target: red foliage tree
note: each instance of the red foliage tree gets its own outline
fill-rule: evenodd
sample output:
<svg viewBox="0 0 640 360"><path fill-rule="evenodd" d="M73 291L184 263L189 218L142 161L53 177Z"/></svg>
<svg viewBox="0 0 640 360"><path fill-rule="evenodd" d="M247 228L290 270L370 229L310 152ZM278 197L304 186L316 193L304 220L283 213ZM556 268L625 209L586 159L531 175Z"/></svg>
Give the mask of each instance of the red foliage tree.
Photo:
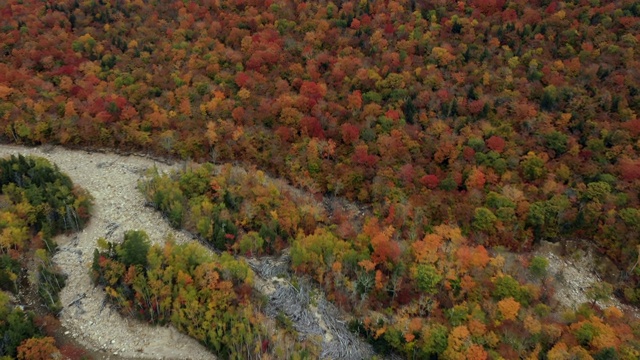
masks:
<svg viewBox="0 0 640 360"><path fill-rule="evenodd" d="M438 177L432 174L426 174L428 175L424 175L420 180L420 183L430 189L434 189L438 186L439 182L439 181Z"/></svg>
<svg viewBox="0 0 640 360"><path fill-rule="evenodd" d="M325 134L321 124L317 118L312 116L308 116L302 118L300 122L301 127L303 131L307 136L312 137L316 137L321 139L325 139Z"/></svg>
<svg viewBox="0 0 640 360"><path fill-rule="evenodd" d="M506 143L505 143L504 139L498 136L494 135L487 139L486 143L488 148L499 153L501 153L504 149Z"/></svg>
<svg viewBox="0 0 640 360"><path fill-rule="evenodd" d="M633 180L640 179L640 160L633 160L624 158L619 161L619 167L621 175L623 179L629 181Z"/></svg>
<svg viewBox="0 0 640 360"><path fill-rule="evenodd" d="M349 144L353 143L358 140L360 133L360 129L356 126L351 124L345 123L341 125L342 140L343 138L344 143Z"/></svg>

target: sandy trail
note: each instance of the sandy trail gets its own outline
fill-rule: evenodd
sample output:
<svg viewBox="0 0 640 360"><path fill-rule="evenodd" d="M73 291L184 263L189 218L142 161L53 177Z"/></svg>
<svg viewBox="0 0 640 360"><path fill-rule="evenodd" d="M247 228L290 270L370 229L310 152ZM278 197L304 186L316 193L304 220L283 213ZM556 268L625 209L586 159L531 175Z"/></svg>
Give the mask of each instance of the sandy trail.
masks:
<svg viewBox="0 0 640 360"><path fill-rule="evenodd" d="M120 241L127 230L140 229L146 231L153 243L162 243L169 232L173 234L177 242L190 241L188 236L171 228L163 218L156 212L144 207L144 199L136 187L137 182L149 168L155 166L162 171L169 171L177 168L147 158L135 156L123 156L111 153L96 153L53 147L30 148L21 146L0 145L0 156L23 154L44 157L54 163L78 185L88 190L95 199L92 218L88 226L79 233L56 238L60 248L54 260L68 276L67 283L60 295L64 308L61 314L61 321L65 331L86 347L103 353L104 357L166 359L216 359L213 355L195 340L179 332L173 327L155 327L125 318L105 304L105 296L102 289L93 285L88 274L96 242L99 237Z"/></svg>

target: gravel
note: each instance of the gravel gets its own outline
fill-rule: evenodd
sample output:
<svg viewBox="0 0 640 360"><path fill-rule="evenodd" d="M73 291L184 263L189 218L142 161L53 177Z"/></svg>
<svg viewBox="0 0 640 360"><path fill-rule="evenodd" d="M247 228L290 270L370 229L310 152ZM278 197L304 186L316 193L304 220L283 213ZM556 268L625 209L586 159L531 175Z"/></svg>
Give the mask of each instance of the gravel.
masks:
<svg viewBox="0 0 640 360"><path fill-rule="evenodd" d="M103 289L92 284L89 274L93 251L96 246L96 239L104 237L111 241L121 241L125 231L137 229L146 231L152 241L161 244L168 234L172 234L177 243L192 241L190 234L172 229L162 216L144 205L145 201L136 188L137 183L149 168L155 167L164 172L180 169L180 164L169 165L143 156L124 156L111 153L90 152L53 147L29 147L9 145L0 145L0 156L23 154L41 156L53 162L77 184L90 192L95 199L92 219L87 227L80 233L57 237L59 251L53 259L68 276L67 284L60 295L64 308L60 316L64 331L89 349L103 353L105 358L194 359L215 359L214 355L193 339L179 332L173 327L157 327L125 318L106 303ZM559 256L559 250L551 244L544 244L535 253L549 260L548 273L559 283L554 296L564 307L573 308L589 300L585 292L596 282L601 281L593 269L591 254L578 259L569 259ZM264 260L247 259L257 273L265 277L257 280L256 287L268 296L287 288L288 284L278 277L285 270L278 261L265 267ZM312 316L314 328L323 324L321 333L332 336L324 342L332 342L334 335L343 331L328 331L326 323L333 316ZM623 305L614 298L600 306L616 306L638 317L638 309ZM368 352L367 346L354 339L354 344ZM266 268L274 273L261 273Z"/></svg>
<svg viewBox="0 0 640 360"><path fill-rule="evenodd" d="M556 283L554 298L564 307L572 309L578 308L581 304L590 302L591 300L588 295L589 289L603 280L597 273L595 268L596 260L592 251L575 251L572 257L564 257L559 254L561 253L560 244L543 241L540 247L536 250L535 254L544 257L549 261L548 268L548 275L552 277ZM603 301L598 301L597 304L600 308L605 308L613 306L637 318L640 318L640 312L638 308L621 303L614 295L610 299Z"/></svg>
<svg viewBox="0 0 640 360"><path fill-rule="evenodd" d="M23 154L43 157L54 163L78 185L89 191L94 198L94 206L90 223L81 232L57 237L56 241L60 245L54 261L68 277L66 285L59 295L64 307L60 315L64 333L94 352L104 354L103 358L196 359L215 359L214 355L193 339L179 332L173 327L158 327L123 317L107 303L102 287L93 286L89 273L97 238L103 237L110 241L121 241L126 230L144 230L154 243L162 244L170 233L178 244L193 241L193 235L173 229L159 213L145 206L145 201L136 187L139 180L143 179L148 169L155 167L163 173L180 169L182 164L171 165L143 156L123 156L108 152L91 152L47 146L33 148L13 145L0 145L0 156ZM373 354L371 347L361 339L348 332L342 314L332 305L321 299L319 308L311 306L308 296L303 298L275 295L289 291L294 291L288 279L288 253L280 259L246 259L257 272L255 288L270 298L269 308L285 312L304 335L320 334L324 357L345 359L368 358ZM314 200L309 194L294 188L277 179L269 179L277 186L289 192L301 203L309 203ZM283 307L276 299L299 300L286 302Z"/></svg>
<svg viewBox="0 0 640 360"><path fill-rule="evenodd" d="M148 169L155 166L162 171L178 170L179 165L169 165L139 156L123 156L111 153L103 153L69 150L59 147L41 147L33 148L9 145L0 145L0 156L23 154L44 157L54 163L78 185L89 191L95 199L92 219L86 228L79 233L66 236L59 236L56 240L60 246L54 260L68 276L67 284L59 296L64 307L60 315L63 331L88 348L104 354L104 358L192 359L216 359L213 355L195 340L179 332L173 327L158 327L125 318L106 303L103 289L94 285L88 275L97 238L104 237L111 241L121 241L125 231L137 229L146 231L153 243L163 243L168 234L172 234L178 243L192 240L187 234L171 228L161 215L144 206L145 201L136 188L138 180L142 178Z"/></svg>

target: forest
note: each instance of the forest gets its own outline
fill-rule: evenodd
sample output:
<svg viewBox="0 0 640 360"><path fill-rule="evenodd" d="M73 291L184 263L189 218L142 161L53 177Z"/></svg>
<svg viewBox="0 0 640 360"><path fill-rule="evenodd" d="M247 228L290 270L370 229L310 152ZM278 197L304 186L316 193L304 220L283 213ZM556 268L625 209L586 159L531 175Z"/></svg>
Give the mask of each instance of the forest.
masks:
<svg viewBox="0 0 640 360"><path fill-rule="evenodd" d="M237 304L258 302L249 279L225 274L224 266L245 266L241 258L290 254L290 271L312 280L351 320L351 329L368 340L381 356L393 353L409 358L482 359L540 358L635 359L640 355L640 324L616 308L600 308L598 301L613 295L628 305L640 306L640 63L640 2L629 0L536 0L398 1L204 0L167 1L123 0L57 1L7 0L0 7L0 140L25 145L53 144L82 149L105 149L191 161L201 164L177 174L153 174L139 186L151 206L163 213L174 227L187 229L219 254L183 261L191 249L178 246L162 249L145 245L144 234L131 233L120 244L101 242L92 273L122 312L156 323L171 322L226 357L275 356L272 342L250 347L198 331L201 324L187 324L186 304L175 303L181 292L192 288L194 299L222 296L209 316L228 306L234 320L257 343L269 338L259 324L260 312L242 314ZM588 247L612 263L605 281L589 291L593 301L574 309L564 309L553 299L554 280L547 275L545 259L531 254L544 241ZM18 232L7 242L1 280L10 287L19 265L9 259L25 247L11 241L30 237ZM307 202L263 179L276 176L317 199ZM364 211L360 219L352 210L326 208L327 198L348 201ZM208 284L225 288L204 294L202 267L210 266ZM126 243L147 254L146 258L130 255ZM163 307L149 303L153 288L155 299L168 301ZM164 284L151 284L169 266ZM66 216L60 216L63 228L75 224ZM247 173L235 173L231 164L245 166ZM318 356L309 346L306 356Z"/></svg>
<svg viewBox="0 0 640 360"><path fill-rule="evenodd" d="M52 237L65 231L79 231L88 220L92 202L91 196L80 188L74 186L71 179L43 158L24 157L20 155L0 160L0 295L0 358L45 359L56 353L66 356L82 353L81 349L67 348L57 349L53 336L58 325L55 316L61 309L58 293L65 283L65 277L51 261L57 246ZM28 292L35 292L46 309L47 314L38 316L32 312L12 305L15 297L23 301Z"/></svg>

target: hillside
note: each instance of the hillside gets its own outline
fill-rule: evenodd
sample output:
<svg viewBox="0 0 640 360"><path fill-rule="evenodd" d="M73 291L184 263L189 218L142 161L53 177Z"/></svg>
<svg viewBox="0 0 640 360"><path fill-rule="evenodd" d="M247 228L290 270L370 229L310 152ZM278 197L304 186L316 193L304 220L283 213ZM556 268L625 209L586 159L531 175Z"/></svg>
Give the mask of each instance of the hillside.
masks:
<svg viewBox="0 0 640 360"><path fill-rule="evenodd" d="M640 5L632 0L516 1L495 0L443 1L288 1L218 0L149 2L117 0L48 2L8 0L0 8L0 140L23 145L53 144L71 148L108 149L197 162L203 165L169 177L158 174L142 187L146 201L163 214L175 229L186 229L211 247L236 256L265 257L290 253L289 271L323 289L328 299L354 318L350 326L382 354L454 357L460 353L509 358L544 354L563 347L573 355L632 357L639 350L637 325L618 323L622 320L597 301L614 295L625 305L640 305L640 118L640 77L639 73ZM547 240L575 263L586 265L583 256L594 260L599 282L585 290L589 304L566 315L553 295L555 283L538 255ZM279 191L262 183L265 175L283 179L298 190ZM135 294L126 280L113 278L120 301ZM206 162L241 164L247 173L213 169ZM621 337L594 340L617 326ZM114 252L103 255L118 266L123 259ZM239 283L233 283L239 302L246 301ZM606 329L595 318L612 322ZM315 200L300 200L302 191Z"/></svg>
<svg viewBox="0 0 640 360"><path fill-rule="evenodd" d="M628 270L636 260L637 230L633 228L638 202L636 181L640 175L637 150L639 91L637 87L638 5L630 1L609 2L605 7L583 2L485 2L420 4L413 2L272 3L268 2L164 2L158 7L139 2L58 2L54 4L10 1L3 8L1 114L5 139L21 143L49 143L134 149L186 158L244 162L288 179L295 185L372 204L381 216L389 217L401 234L423 236L425 224L456 223L478 242L526 251L537 240L569 236L593 239L601 251ZM487 200L490 192L506 192L513 205L499 207ZM473 224L477 211L493 213L488 224Z"/></svg>

